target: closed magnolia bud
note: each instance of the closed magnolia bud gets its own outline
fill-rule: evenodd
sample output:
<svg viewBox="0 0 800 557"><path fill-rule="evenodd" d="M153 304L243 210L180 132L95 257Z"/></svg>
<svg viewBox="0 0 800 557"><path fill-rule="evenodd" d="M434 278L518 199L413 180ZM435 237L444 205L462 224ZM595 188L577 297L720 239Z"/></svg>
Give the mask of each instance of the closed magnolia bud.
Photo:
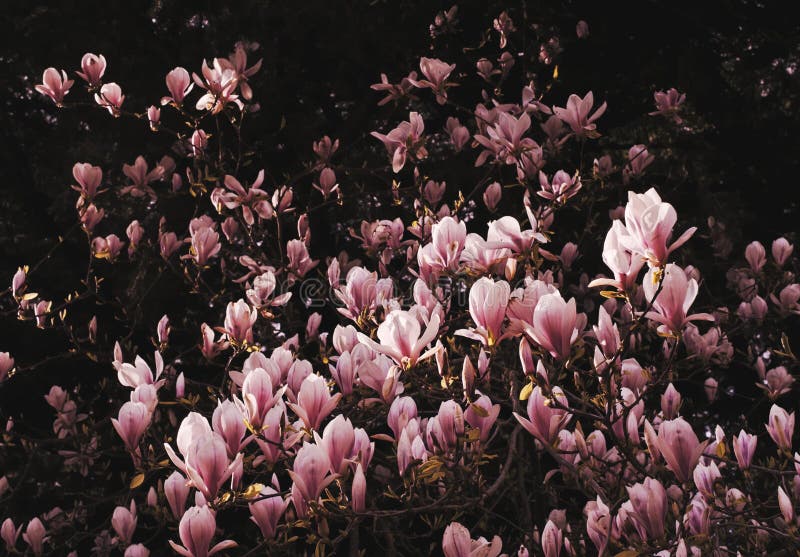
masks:
<svg viewBox="0 0 800 557"><path fill-rule="evenodd" d="M771 253L778 267L782 267L791 256L794 248L794 246L788 242L789 241L782 237L775 240L772 244Z"/></svg>

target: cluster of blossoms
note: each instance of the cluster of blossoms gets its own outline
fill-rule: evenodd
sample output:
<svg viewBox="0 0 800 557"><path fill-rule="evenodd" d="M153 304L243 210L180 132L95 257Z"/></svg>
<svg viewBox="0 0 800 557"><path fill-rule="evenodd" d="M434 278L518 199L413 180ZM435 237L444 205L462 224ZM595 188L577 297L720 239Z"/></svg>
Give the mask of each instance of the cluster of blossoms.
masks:
<svg viewBox="0 0 800 557"><path fill-rule="evenodd" d="M49 282L32 267L20 267L6 296L16 318L44 329L65 330L72 350L106 366L108 380L95 387L114 409L105 417L81 388L52 385L43 396L55 415L50 438L27 431L23 420L8 419L2 440L4 451L55 451L61 474L92 491L28 517L14 512L15 501L33 488L44 501L59 484L31 487L28 469L6 468L0 481L1 537L8 553L123 555L133 557L174 553L188 557L286 552L429 551L431 543L446 556L751 555L797 544L800 460L795 443L794 374L800 366L783 329L797 323L800 301L792 242L751 243L726 278L735 301L703 313L702 269L681 261L697 229L679 224L677 210L644 180L657 155L642 143L620 146L598 142L606 102L597 104L592 91L560 100L547 98L548 84L531 81L520 90L496 95L517 68L510 44L521 39L511 14L503 11L491 25L500 69L483 56L471 61L474 76L491 84L467 119L455 96L468 68L427 56L397 85L381 75L381 102L421 106L387 133L371 132L388 153L372 152L385 197L401 216L351 223L345 251L327 255L312 250L313 212L356 209L364 161L347 162L346 146L328 136L314 142L306 170L285 183L271 183L270 173L242 163L242 148L226 149L219 134L202 129L212 121L236 127L253 104L251 83L262 61L248 67L249 44L239 43L231 56L202 62L200 75L177 67L165 76L167 95L140 113L126 113L121 86L103 80L108 66L103 55L85 54L78 73L99 107L118 117L138 118L156 133L174 134L180 149L122 164L121 175L88 162L74 163L76 213L91 256L83 289L58 302L44 297ZM151 291L136 285L148 273L171 274L199 303L197 309L142 323L135 309ZM736 358L754 377L748 418L724 421L715 411L719 403L745 396L729 388L728 366ZM464 154L483 176L466 195L448 185L437 158ZM36 89L64 109L74 83L64 71L48 68ZM655 92L657 126L680 124L685 94ZM37 373L34 364L0 351L0 389L12 389L19 375ZM82 315L79 302L116 303L128 329L112 336L114 314ZM105 296L101 278L122 267L131 277L122 302ZM438 15L429 30L433 39L456 32L456 8ZM544 67L561 51L562 40L530 44ZM165 200L191 207L189 219L168 221ZM422 527L431 534L423 538L398 539ZM589 39L588 23L576 26L577 40ZM569 223L583 216L587 230L571 230ZM604 203L611 218L594 217Z"/></svg>

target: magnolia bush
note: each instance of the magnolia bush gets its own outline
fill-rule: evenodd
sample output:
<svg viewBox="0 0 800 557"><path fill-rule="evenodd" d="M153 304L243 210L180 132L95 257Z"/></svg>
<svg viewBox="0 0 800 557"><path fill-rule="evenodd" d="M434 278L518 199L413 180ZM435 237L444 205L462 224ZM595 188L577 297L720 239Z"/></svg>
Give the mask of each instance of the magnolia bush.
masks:
<svg viewBox="0 0 800 557"><path fill-rule="evenodd" d="M37 384L51 411L49 432L27 424L25 413L4 416L0 487L0 535L8 555L154 555L359 554L475 556L790 555L799 549L800 454L795 451L794 374L800 369L787 330L800 313L800 287L792 243L785 237L735 248L718 222L683 222L671 201L668 176L648 173L659 153L653 138L692 135L697 118L686 94L673 88L654 92L653 111L641 116L651 131L632 146L610 139L603 117L614 109L592 90L556 95L561 51L592 36L584 20L568 33L526 33L505 10L490 21L480 42L420 56L417 68L391 68L374 84L377 122L352 149L334 128L308 148L305 165L283 179L263 166L247 141L248 117L269 105L250 84L263 66L252 43L236 43L232 54L170 70L149 106L125 99L125 71L100 54L85 53L77 71L48 67L36 89L58 111L105 111L113 125L129 119L161 138L129 153L108 145L112 166L82 157L64 182L74 190L75 224L51 250L83 236L80 282L67 285L41 271L43 261L22 261L1 301L7 316L23 321L32 334L63 338L65 351L22 361L9 343L0 354L0 389L9 394L21 377L38 374L39 363L67 356L103 366L102 380ZM437 15L429 30L434 46L459 39L457 7ZM149 321L145 312L157 293L180 300L180 309ZM705 279L713 250L730 269L722 280ZM314 244L317 222L330 237Z"/></svg>

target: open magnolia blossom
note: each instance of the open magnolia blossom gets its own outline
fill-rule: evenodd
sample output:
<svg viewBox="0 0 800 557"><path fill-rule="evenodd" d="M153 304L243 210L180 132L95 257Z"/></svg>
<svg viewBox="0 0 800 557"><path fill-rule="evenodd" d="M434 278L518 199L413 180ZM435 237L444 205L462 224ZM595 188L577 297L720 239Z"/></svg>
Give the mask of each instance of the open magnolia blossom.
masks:
<svg viewBox="0 0 800 557"><path fill-rule="evenodd" d="M378 343L363 333L358 333L358 339L378 353L385 354L394 360L401 368L411 368L419 362L434 356L439 349L435 347L425 350L438 335L440 321L438 315L434 314L423 330L417 316L408 311L398 309L390 312L378 327L377 332Z"/></svg>

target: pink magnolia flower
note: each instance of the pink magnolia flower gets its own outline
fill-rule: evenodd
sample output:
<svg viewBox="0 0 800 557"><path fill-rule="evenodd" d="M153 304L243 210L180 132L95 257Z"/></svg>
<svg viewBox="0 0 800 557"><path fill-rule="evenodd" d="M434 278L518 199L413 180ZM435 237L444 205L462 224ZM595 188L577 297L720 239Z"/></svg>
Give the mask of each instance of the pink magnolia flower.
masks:
<svg viewBox="0 0 800 557"><path fill-rule="evenodd" d="M507 11L502 11L498 17L493 20L493 27L499 34L499 47L502 49L506 48L507 44L507 35L516 31L512 18L509 15Z"/></svg>
<svg viewBox="0 0 800 557"><path fill-rule="evenodd" d="M416 316L405 310L396 309L391 311L379 326L377 331L378 343L359 331L358 336L360 341L379 353L385 354L390 357L400 366L404 369L409 369L417 363L434 355L437 349L433 348L422 352L436 337L439 331L440 319L437 314L432 315L423 333L420 323Z"/></svg>
<svg viewBox="0 0 800 557"><path fill-rule="evenodd" d="M312 373L304 379L297 395L297 403L289 403L289 407L294 411L308 429L318 430L322 421L335 409L341 397L341 393L331 395L325 379L319 375Z"/></svg>
<svg viewBox="0 0 800 557"><path fill-rule="evenodd" d="M138 462L140 453L139 444L152 419L152 413L146 404L141 402L127 402L120 408L118 419L111 418L112 424L124 443L126 448L133 456L134 462Z"/></svg>
<svg viewBox="0 0 800 557"><path fill-rule="evenodd" d="M660 323L658 330L661 335L680 335L685 325L691 321L698 320L714 321L714 317L706 313L687 314L698 292L698 285L694 278L689 279L681 268L674 264L668 264L664 270L660 292L655 268L650 269L644 279L643 287L646 300L652 303L652 310L647 313L646 317Z"/></svg>
<svg viewBox="0 0 800 557"><path fill-rule="evenodd" d="M42 94L49 96L58 107L62 107L63 99L69 91L74 82L68 79L66 73L63 69L60 74L55 68L50 67L44 71L42 81L44 82L35 86L35 89Z"/></svg>
<svg viewBox="0 0 800 557"><path fill-rule="evenodd" d="M216 521L214 513L207 505L191 507L182 517L179 526L179 535L182 546L169 539L169 543L173 550L184 557L210 557L220 551L238 546L235 541L225 540L210 547L216 528Z"/></svg>
<svg viewBox="0 0 800 557"><path fill-rule="evenodd" d="M648 114L651 115L661 115L673 119L677 124L681 124L682 120L677 113L684 102L686 97L685 93L680 93L674 88L670 88L667 92L661 91L654 92L655 105L657 110Z"/></svg>
<svg viewBox="0 0 800 557"><path fill-rule="evenodd" d="M496 121L485 128L485 134L476 134L474 138L484 149L478 157L475 163L475 167L483 165L490 155L499 162L508 165L517 164L524 154L539 149L539 145L532 139L523 137L530 127L532 121L526 112L517 118L505 112L498 112Z"/></svg>
<svg viewBox="0 0 800 557"><path fill-rule="evenodd" d="M428 153L425 147L425 140L422 136L424 129L424 123L421 116L416 112L409 112L409 121L404 121L386 135L372 131L371 135L383 142L386 149L391 158L393 172L398 173L404 166L408 156L417 161L425 159Z"/></svg>
<svg viewBox="0 0 800 557"><path fill-rule="evenodd" d="M592 91L589 91L582 100L577 94L571 94L568 99L566 108L558 107L553 106L553 111L556 116L570 127L577 137L584 137L595 138L599 136L594 123L606 110L607 105L604 101L590 117L589 113L594 105L594 99Z"/></svg>
<svg viewBox="0 0 800 557"><path fill-rule="evenodd" d="M632 486L626 488L634 513L629 517L647 533L645 538L656 539L661 538L664 534L668 501L666 490L658 480L647 476L642 483L636 483Z"/></svg>
<svg viewBox="0 0 800 557"><path fill-rule="evenodd" d="M490 212L494 212L496 210L497 206L501 199L502 195L502 187L498 182L494 182L487 186L482 197L487 208Z"/></svg>
<svg viewBox="0 0 800 557"><path fill-rule="evenodd" d="M431 242L423 246L418 252L418 260L423 263L437 273L445 270L454 271L458 269L459 259L464 247L467 234L465 223L456 221L452 216L447 216L431 227Z"/></svg>
<svg viewBox="0 0 800 557"><path fill-rule="evenodd" d="M103 76L105 72L107 63L105 57L102 55L96 55L91 53L87 53L82 57L81 64L82 72L76 72L78 76L79 76L87 82L91 88L97 87L101 84Z"/></svg>
<svg viewBox="0 0 800 557"><path fill-rule="evenodd" d="M252 100L252 90L248 82L248 78L257 73L261 68L263 59L259 59L253 66L247 68L247 51L248 45L239 42L235 45L235 49L229 58L228 61L235 71L238 86L243 98L247 100ZM251 45L257 47L257 44L254 43Z"/></svg>
<svg viewBox="0 0 800 557"><path fill-rule="evenodd" d="M50 539L46 535L47 531L40 519L37 517L30 520L23 535L23 539L29 546L34 555L39 556L43 554L44 543Z"/></svg>
<svg viewBox="0 0 800 557"><path fill-rule="evenodd" d="M498 557L502 550L502 541L498 536L494 536L491 542L488 541L483 537L473 540L468 529L458 522L451 522L445 530L442 542L442 547L445 557Z"/></svg>
<svg viewBox="0 0 800 557"><path fill-rule="evenodd" d="M441 202L442 198L446 191L446 182L436 182L432 180L428 180L423 189L423 195L425 199L430 205L434 206Z"/></svg>
<svg viewBox="0 0 800 557"><path fill-rule="evenodd" d="M758 273L765 266L767 261L766 256L766 251L763 245L759 241L754 241L747 245L745 252L745 257L751 269L754 273Z"/></svg>
<svg viewBox="0 0 800 557"><path fill-rule="evenodd" d="M351 488L351 502L352 510L356 513L363 513L366 507L366 492L367 488L366 483L366 477L361 463L357 463L353 478Z"/></svg>
<svg viewBox="0 0 800 557"><path fill-rule="evenodd" d="M524 418L515 412L514 415L521 425L539 441L551 446L558 438L561 431L571 419L572 414L567 411L568 405L566 396L560 387L553 387L552 392L552 400L544 395L541 387L537 385L529 396L527 404L527 412L529 419ZM556 401L557 405L552 402Z"/></svg>
<svg viewBox="0 0 800 557"><path fill-rule="evenodd" d="M262 489L258 500L248 505L251 515L251 519L259 528L262 534L266 540L273 539L276 534L278 522L283 515L288 505L288 501L284 500L279 491L280 486L277 483L277 478L273 476L273 486L267 486Z"/></svg>
<svg viewBox="0 0 800 557"><path fill-rule="evenodd" d="M161 257L166 260L180 247L182 243L174 232L169 232L162 230L159 233L159 249Z"/></svg>
<svg viewBox="0 0 800 557"><path fill-rule="evenodd" d="M220 212L223 205L229 209L242 208L242 215L245 222L248 226L252 226L255 221L254 213L262 219L267 220L274 216L274 209L270 203L268 193L260 188L264 180L264 169L258 172L256 180L246 190L236 178L227 174L224 179L225 189L221 188L214 189L211 195L211 201Z"/></svg>
<svg viewBox="0 0 800 557"><path fill-rule="evenodd" d="M268 372L260 367L249 371L242 384L242 397L243 403L239 403L237 398L235 401L239 407L246 423L257 433L263 429L267 413L278 403L286 390L286 386L276 389L273 381Z"/></svg>
<svg viewBox="0 0 800 557"><path fill-rule="evenodd" d="M336 181L336 176L333 170L327 167L321 171L318 181L320 184L314 183L313 187L322 193L323 197L326 199L333 193L339 190L339 185Z"/></svg>
<svg viewBox="0 0 800 557"><path fill-rule="evenodd" d="M190 490L186 479L179 471L175 471L164 481L164 491L168 504L173 515L176 519L180 519L184 515L186 503Z"/></svg>
<svg viewBox="0 0 800 557"><path fill-rule="evenodd" d="M792 438L794 434L795 420L795 412L788 413L782 408L774 404L770 410L768 421L766 428L770 436L778 447L785 451L791 451L792 447Z"/></svg>
<svg viewBox="0 0 800 557"><path fill-rule="evenodd" d="M496 248L506 248L510 249L515 253L525 253L531 250L535 242L543 243L547 243L548 239L545 235L538 231L539 226L536 217L530 212L528 212L528 218L532 229L522 231L518 220L511 216L505 216L489 223L489 229L487 235L487 243Z"/></svg>
<svg viewBox="0 0 800 557"><path fill-rule="evenodd" d="M476 329L460 329L454 334L480 341L485 345L492 346L501 338L503 324L510 297L510 287L508 282L501 280L496 282L487 277L482 277L471 286L469 298L469 313L476 325Z"/></svg>
<svg viewBox="0 0 800 557"><path fill-rule="evenodd" d="M527 335L555 358L566 359L570 356L570 348L579 335L575 298L565 301L558 292L550 294L546 294L539 298L534 311L532 325L525 323L524 330Z"/></svg>
<svg viewBox="0 0 800 557"><path fill-rule="evenodd" d="M140 543L139 543L128 546L126 549L123 557L150 557L150 551L147 547Z"/></svg>
<svg viewBox="0 0 800 557"><path fill-rule="evenodd" d="M212 415L212 430L220 435L225 441L229 458L234 458L252 439L242 442L247 431L248 425L252 425L254 420L258 425L252 428L258 432L263 421L257 406L259 401L252 402L250 408L255 407L252 413L255 417L244 415L245 411L244 405L235 398L232 400L219 401ZM271 384L267 390L271 397ZM243 394L243 398L247 401L248 396ZM253 393L249 392L250 397L254 397ZM265 371L260 369L252 371ZM252 387L248 390L252 391Z"/></svg>
<svg viewBox="0 0 800 557"><path fill-rule="evenodd" d="M306 244L302 240L294 239L288 242L286 248L286 252L288 260L288 268L292 275L302 278L310 271L318 265L319 261L311 259Z"/></svg>
<svg viewBox="0 0 800 557"><path fill-rule="evenodd" d="M190 144L193 157L202 159L205 151L208 145L208 135L203 129L196 129L193 133L190 139L189 144Z"/></svg>
<svg viewBox="0 0 800 557"><path fill-rule="evenodd" d="M781 237L773 241L771 248L772 255L778 267L782 267L791 256L793 252L794 246L790 243L785 238Z"/></svg>
<svg viewBox="0 0 800 557"><path fill-rule="evenodd" d="M584 509L584 513L586 516L586 526L589 537L597 549L598 553L602 555L608 544L611 532L611 517L609 508L598 495L595 501L588 501Z"/></svg>
<svg viewBox="0 0 800 557"><path fill-rule="evenodd" d="M787 316L791 313L800 315L800 284L796 283L792 283L784 287L777 296L774 293L770 295L770 299L778 308L779 313L783 316Z"/></svg>
<svg viewBox="0 0 800 557"><path fill-rule="evenodd" d="M588 38L589 34L589 28L588 23L584 20L580 20L576 25L576 34L579 39L584 39Z"/></svg>
<svg viewBox="0 0 800 557"><path fill-rule="evenodd" d="M92 241L91 246L94 257L101 259L106 259L113 263L121 252L125 244L114 234L110 234L104 238L102 237L95 237Z"/></svg>
<svg viewBox="0 0 800 557"><path fill-rule="evenodd" d="M649 165L650 166L655 159L654 155L650 154L645 145L638 144L631 147L628 152L628 162L623 169L623 181L627 184L631 178L641 176Z"/></svg>
<svg viewBox="0 0 800 557"><path fill-rule="evenodd" d="M0 352L0 383L6 380L10 371L14 368L14 359L9 352Z"/></svg>
<svg viewBox="0 0 800 557"><path fill-rule="evenodd" d="M218 255L222 247L219 241L219 235L214 226L206 225L190 226L190 236L191 240L190 253L184 257L189 258L194 260L198 267L206 267L211 259Z"/></svg>
<svg viewBox="0 0 800 557"><path fill-rule="evenodd" d="M657 441L658 450L669 468L680 482L686 482L691 479L692 473L708 441L700 443L690 424L680 417L675 419L663 421L659 427Z"/></svg>
<svg viewBox="0 0 800 557"><path fill-rule="evenodd" d="M499 415L500 409L500 404L492 404L491 399L485 395L481 395L478 399L474 401L469 405L464 413L464 420L471 426L479 430L480 434L479 438L482 444L485 444L489 439L493 427Z"/></svg>
<svg viewBox="0 0 800 557"><path fill-rule="evenodd" d="M193 73L193 80L197 86L208 91L196 103L196 110L207 110L214 114L221 112L229 102L233 102L241 110L245 107L234 92L238 85L238 79L236 71L227 60L215 58L211 68L205 59L201 67L202 79L198 74Z"/></svg>
<svg viewBox="0 0 800 557"><path fill-rule="evenodd" d="M355 435L355 430L350 420L340 414L327 424L323 431L322 437L315 433L316 443L324 448L328 456L331 466L331 473L341 475L345 474L350 465L350 459L354 457Z"/></svg>
<svg viewBox="0 0 800 557"><path fill-rule="evenodd" d="M317 501L323 489L338 476L330 473L330 463L324 448L314 444L305 443L298 451L289 474L304 503Z"/></svg>
<svg viewBox="0 0 800 557"><path fill-rule="evenodd" d="M129 509L123 506L117 506L113 512L111 521L112 527L116 533L119 539L125 546L131 543L137 524L138 520L136 512L136 505L134 500L131 500Z"/></svg>
<svg viewBox="0 0 800 557"><path fill-rule="evenodd" d="M420 60L420 69L426 79L423 80L409 79L409 81L414 87L421 88L429 88L433 90L436 96L437 103L441 105L445 105L447 98L447 94L446 89L454 85L447 83L447 79L455 68L455 64L448 64L438 59L434 59L423 57Z"/></svg>
<svg viewBox="0 0 800 557"><path fill-rule="evenodd" d="M339 148L339 139L333 140L327 135L321 139L312 143L312 149L319 159L319 164L320 166L328 164L334 154Z"/></svg>
<svg viewBox="0 0 800 557"><path fill-rule="evenodd" d="M11 518L6 518L3 522L0 528L0 538L2 538L6 546L7 551L11 554L14 553L16 544L22 530L22 525L15 528L15 524Z"/></svg>
<svg viewBox="0 0 800 557"><path fill-rule="evenodd" d="M95 93L95 100L98 105L107 109L109 113L116 117L119 117L122 103L123 104L125 97L122 93L121 87L117 84L112 82L104 84L100 89L99 93Z"/></svg>
<svg viewBox="0 0 800 557"><path fill-rule="evenodd" d="M786 393L790 392L795 381L794 377L788 372L784 366L779 366L766 372L763 384L758 382L757 386L765 390L767 395L770 400L774 400Z"/></svg>
<svg viewBox="0 0 800 557"><path fill-rule="evenodd" d="M625 247L634 253L646 259L650 267L662 267L666 265L669 254L682 245L695 233L697 227L692 227L685 231L674 243L668 245L677 219L677 213L671 204L663 202L655 189L651 188L643 194L635 194L632 190L628 192L629 201L625 209L625 226L628 234L620 237Z"/></svg>
<svg viewBox="0 0 800 557"><path fill-rule="evenodd" d="M469 141L470 139L469 129L462 125L458 119L454 117L448 117L446 122L445 129L447 132L453 145L453 147L456 152L460 152Z"/></svg>
<svg viewBox="0 0 800 557"><path fill-rule="evenodd" d="M292 295L291 291L274 297L273 297L277 284L276 278L273 272L268 270L267 272L263 273L254 279L252 287L246 291L246 295L251 304L257 308L278 307L287 304Z"/></svg>
<svg viewBox="0 0 800 557"><path fill-rule="evenodd" d="M749 469L757 444L758 439L756 435L749 434L742 430L741 429L738 436L733 436L733 449L738 464L741 469Z"/></svg>
<svg viewBox="0 0 800 557"><path fill-rule="evenodd" d="M123 164L123 173L131 180L131 184L120 189L121 194L129 194L137 198L146 195L150 197L151 201L155 201L157 196L150 184L164 178L165 172L165 167L160 163L155 166L152 170L148 170L148 165L143 156L138 156L133 165Z"/></svg>
<svg viewBox="0 0 800 557"><path fill-rule="evenodd" d="M535 192L540 196L556 203L562 205L570 198L577 194L582 189L582 184L578 175L571 176L563 170L560 170L554 174L552 180L548 179L546 174L539 172L539 178L540 190Z"/></svg>
<svg viewBox="0 0 800 557"><path fill-rule="evenodd" d="M80 221L85 231L91 233L97 225L102 220L105 215L105 211L102 209L98 209L94 204L90 203L89 205L82 209L82 213L80 217Z"/></svg>
<svg viewBox="0 0 800 557"><path fill-rule="evenodd" d="M245 300L241 299L236 302L230 302L227 306L224 324L225 333L229 342L236 346L245 346L253 344L253 333L252 329L258 317L258 312L255 308L251 308Z"/></svg>
<svg viewBox="0 0 800 557"><path fill-rule="evenodd" d="M181 106L185 97L192 89L194 85L191 81L188 71L181 67L176 67L167 74L165 81L171 96L165 96L160 101L162 105L173 103L178 106Z"/></svg>
<svg viewBox="0 0 800 557"><path fill-rule="evenodd" d="M695 468L692 475L694 483L700 493L711 501L715 496L715 483L721 478L721 474L715 462L711 461L707 466L700 461Z"/></svg>
<svg viewBox="0 0 800 557"><path fill-rule="evenodd" d="M73 167L73 176L78 184L70 186L75 190L79 192L82 198L87 202L91 202L98 193L101 193L99 189L102 179L103 172L100 167L91 165L90 163L76 163Z"/></svg>
<svg viewBox="0 0 800 557"><path fill-rule="evenodd" d="M542 532L541 541L542 550L545 557L559 557L561 553L564 544L563 533L559 527L551 520L548 520Z"/></svg>
<svg viewBox="0 0 800 557"><path fill-rule="evenodd" d="M386 92L386 97L377 103L379 107L391 101L397 101L405 97L410 96L410 92L415 86L411 83L417 79L417 72L411 71L408 76L403 78L400 83L396 84L389 83L386 74L381 74L381 82L369 86L373 90Z"/></svg>
<svg viewBox="0 0 800 557"><path fill-rule="evenodd" d="M182 422L177 435L177 443L179 451L184 457L185 461L180 459L170 445L165 442L164 446L171 461L188 476L192 486L199 490L208 501L213 500L222 486L241 465L243 457L241 453L237 454L235 459L231 462L228 457L226 443L220 435L213 431L206 418L192 411Z"/></svg>

